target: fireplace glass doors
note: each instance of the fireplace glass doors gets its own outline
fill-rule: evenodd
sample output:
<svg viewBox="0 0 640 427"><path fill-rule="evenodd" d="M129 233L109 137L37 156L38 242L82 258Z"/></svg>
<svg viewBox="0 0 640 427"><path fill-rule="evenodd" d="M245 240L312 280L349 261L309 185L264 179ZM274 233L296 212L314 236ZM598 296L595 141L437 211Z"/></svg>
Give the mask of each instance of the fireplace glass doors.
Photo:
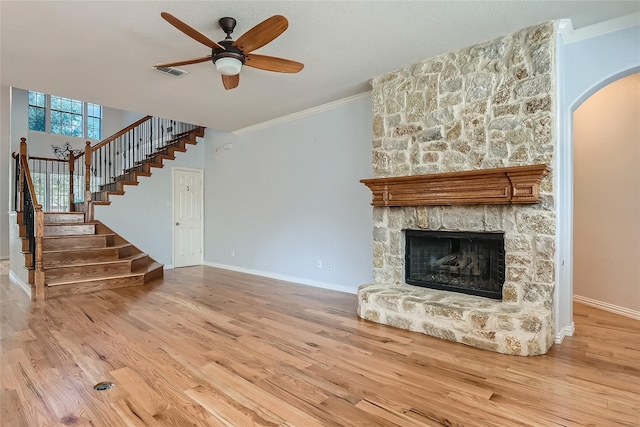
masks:
<svg viewBox="0 0 640 427"><path fill-rule="evenodd" d="M413 230L405 230L405 279L408 284L463 293L497 299L502 299L502 291L505 275L504 233L449 232Z"/></svg>

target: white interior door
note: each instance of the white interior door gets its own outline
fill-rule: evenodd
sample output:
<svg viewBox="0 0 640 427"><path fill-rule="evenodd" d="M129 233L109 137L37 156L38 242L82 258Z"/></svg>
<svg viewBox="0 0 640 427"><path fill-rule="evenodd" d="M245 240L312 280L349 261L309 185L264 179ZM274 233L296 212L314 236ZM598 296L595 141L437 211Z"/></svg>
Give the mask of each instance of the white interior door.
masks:
<svg viewBox="0 0 640 427"><path fill-rule="evenodd" d="M203 232L202 209L203 205L202 170L196 169L173 168L173 175L173 263L174 268L202 264L203 258Z"/></svg>

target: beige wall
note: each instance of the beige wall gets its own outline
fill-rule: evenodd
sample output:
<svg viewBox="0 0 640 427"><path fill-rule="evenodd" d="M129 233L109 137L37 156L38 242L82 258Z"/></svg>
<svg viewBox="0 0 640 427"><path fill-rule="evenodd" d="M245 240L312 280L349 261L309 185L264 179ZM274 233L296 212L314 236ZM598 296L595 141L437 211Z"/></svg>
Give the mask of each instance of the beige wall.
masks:
<svg viewBox="0 0 640 427"><path fill-rule="evenodd" d="M598 91L576 110L574 117L574 294L583 297L640 312L640 74L635 74L614 82Z"/></svg>

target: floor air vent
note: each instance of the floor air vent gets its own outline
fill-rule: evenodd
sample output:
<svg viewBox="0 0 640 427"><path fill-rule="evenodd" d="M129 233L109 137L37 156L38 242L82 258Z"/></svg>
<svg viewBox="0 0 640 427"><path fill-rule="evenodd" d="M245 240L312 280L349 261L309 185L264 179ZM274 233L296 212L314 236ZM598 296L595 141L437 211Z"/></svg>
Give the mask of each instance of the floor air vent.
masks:
<svg viewBox="0 0 640 427"><path fill-rule="evenodd" d="M94 389L98 391L103 391L107 390L111 388L115 385L113 382L107 381L97 383L94 387Z"/></svg>
<svg viewBox="0 0 640 427"><path fill-rule="evenodd" d="M183 75L188 73L188 72L172 67L151 67L155 70L159 72L163 73L176 77L180 77Z"/></svg>

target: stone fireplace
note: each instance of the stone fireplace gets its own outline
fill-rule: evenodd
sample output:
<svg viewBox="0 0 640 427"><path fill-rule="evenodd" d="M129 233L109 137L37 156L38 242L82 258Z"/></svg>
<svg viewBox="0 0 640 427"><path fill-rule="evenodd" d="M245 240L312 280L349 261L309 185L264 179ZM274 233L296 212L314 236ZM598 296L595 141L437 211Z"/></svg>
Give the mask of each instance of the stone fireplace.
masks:
<svg viewBox="0 0 640 427"><path fill-rule="evenodd" d="M360 286L358 293L358 315L364 319L427 334L480 348L513 355L534 355L546 353L553 343L553 322L556 222L553 174L548 166L552 164L555 147L554 22L548 22L503 37L431 59L372 80L374 112L373 180L362 180L373 190L374 283ZM498 233L504 238L504 280L497 299L408 284L406 276L406 235L417 230L444 233ZM531 187L521 185L519 168L539 171ZM417 196L423 189L443 197ZM419 180L413 187L407 187L405 180ZM537 196L532 198L529 189L535 190ZM452 191L461 185L466 191Z"/></svg>

